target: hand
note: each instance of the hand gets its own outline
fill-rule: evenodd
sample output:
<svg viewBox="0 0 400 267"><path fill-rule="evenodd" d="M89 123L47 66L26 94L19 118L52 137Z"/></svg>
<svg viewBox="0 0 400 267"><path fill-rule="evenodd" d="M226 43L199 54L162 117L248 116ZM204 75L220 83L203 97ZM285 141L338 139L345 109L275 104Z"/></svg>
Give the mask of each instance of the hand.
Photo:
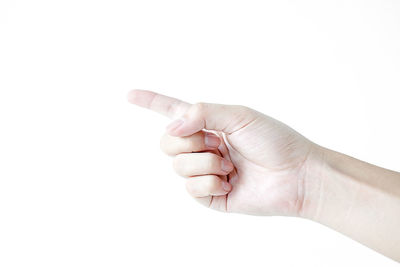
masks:
<svg viewBox="0 0 400 267"><path fill-rule="evenodd" d="M162 150L168 154L174 156L174 166L177 173L187 178L186 183L188 192L202 203L212 208L222 211L242 213L257 215L276 215L299 216L303 212L304 190L308 161L312 152L317 146L284 124L259 112L243 106L203 103L191 104L149 91L139 90L133 90L128 94L129 102L147 108L172 118L179 118L171 123L161 141Z"/></svg>
<svg viewBox="0 0 400 267"><path fill-rule="evenodd" d="M381 168L314 144L284 124L252 109L242 106L201 103L192 105L182 101L148 91L134 90L128 95L130 102L155 111L172 118L180 118L171 123L161 141L161 147L167 154L175 156L174 167L179 174L187 178L187 190L198 200L209 207L222 211L261 215L276 215L299 216L313 220L334 229L387 256L400 262L400 234L398 228L400 224L400 173Z"/></svg>

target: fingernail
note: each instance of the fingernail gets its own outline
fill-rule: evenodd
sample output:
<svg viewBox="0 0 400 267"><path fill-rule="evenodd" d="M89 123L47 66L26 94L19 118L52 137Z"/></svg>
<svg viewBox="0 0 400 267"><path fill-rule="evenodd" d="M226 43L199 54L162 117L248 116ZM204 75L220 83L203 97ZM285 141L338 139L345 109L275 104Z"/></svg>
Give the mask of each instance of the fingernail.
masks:
<svg viewBox="0 0 400 267"><path fill-rule="evenodd" d="M184 122L184 120L180 118L180 119L175 120L169 124L166 128L167 131L170 132L180 127Z"/></svg>
<svg viewBox="0 0 400 267"><path fill-rule="evenodd" d="M219 146L220 142L220 138L214 134L210 133L207 132L205 135L205 145L208 147L213 148L217 148Z"/></svg>
<svg viewBox="0 0 400 267"><path fill-rule="evenodd" d="M223 181L222 184L223 190L227 192L230 192L232 188L232 185L230 183Z"/></svg>
<svg viewBox="0 0 400 267"><path fill-rule="evenodd" d="M221 168L223 171L229 173L233 168L233 164L229 161L225 159L222 160Z"/></svg>

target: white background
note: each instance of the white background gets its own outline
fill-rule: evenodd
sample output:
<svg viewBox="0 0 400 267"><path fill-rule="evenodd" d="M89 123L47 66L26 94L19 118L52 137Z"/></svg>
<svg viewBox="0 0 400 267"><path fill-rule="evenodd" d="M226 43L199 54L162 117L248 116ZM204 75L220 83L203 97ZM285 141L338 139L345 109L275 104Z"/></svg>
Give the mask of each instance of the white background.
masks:
<svg viewBox="0 0 400 267"><path fill-rule="evenodd" d="M261 217L218 213L198 205L185 191L183 180L172 172L171 160L159 150L159 139L169 121L161 116L128 104L125 93L134 88L150 89L192 102L215 102L247 105L285 122L317 143L378 165L399 171L400 128L399 123L400 57L400 1L357 1L346 0L324 1L116 1L85 0L53 1L16 1L0 0L0 266L304 266L399 266L392 261L322 225L297 218Z"/></svg>

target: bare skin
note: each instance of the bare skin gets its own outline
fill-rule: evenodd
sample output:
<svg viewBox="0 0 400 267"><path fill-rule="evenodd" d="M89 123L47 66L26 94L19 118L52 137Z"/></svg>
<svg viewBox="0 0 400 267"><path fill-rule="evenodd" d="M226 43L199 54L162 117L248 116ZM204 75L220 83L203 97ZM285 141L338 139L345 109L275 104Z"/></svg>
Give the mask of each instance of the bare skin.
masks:
<svg viewBox="0 0 400 267"><path fill-rule="evenodd" d="M176 172L186 178L186 189L196 200L209 207L220 211L259 215L274 215L303 217L326 225L400 262L400 174L374 166L320 146L307 139L288 126L255 110L243 106L202 103L193 104L145 90L133 90L127 96L131 103L153 110L175 120L168 127L161 140L161 149L167 154L174 157L173 165Z"/></svg>

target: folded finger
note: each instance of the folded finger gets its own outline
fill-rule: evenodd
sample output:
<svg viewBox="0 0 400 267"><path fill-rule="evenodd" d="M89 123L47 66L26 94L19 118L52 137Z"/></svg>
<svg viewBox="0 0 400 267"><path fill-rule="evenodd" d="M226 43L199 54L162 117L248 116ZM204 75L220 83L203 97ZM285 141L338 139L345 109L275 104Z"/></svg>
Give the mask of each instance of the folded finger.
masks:
<svg viewBox="0 0 400 267"><path fill-rule="evenodd" d="M163 135L160 141L160 147L162 151L168 155L172 156L183 153L194 152L198 152L210 150L215 149L219 146L221 142L220 137L212 133L203 131L200 131L190 136L182 137L177 137L169 135L167 133Z"/></svg>
<svg viewBox="0 0 400 267"><path fill-rule="evenodd" d="M203 175L205 176L200 176L192 178L187 180L186 184L186 188L190 195L197 198L201 197L212 196L220 196L225 195L231 191L232 187L228 182L224 181L219 177L215 175Z"/></svg>
<svg viewBox="0 0 400 267"><path fill-rule="evenodd" d="M180 175L184 177L191 177L195 176L212 174L217 175L226 175L233 170L233 164L228 160L214 153L210 152L205 152L201 153L187 153L179 154L174 157L173 164L175 171Z"/></svg>

